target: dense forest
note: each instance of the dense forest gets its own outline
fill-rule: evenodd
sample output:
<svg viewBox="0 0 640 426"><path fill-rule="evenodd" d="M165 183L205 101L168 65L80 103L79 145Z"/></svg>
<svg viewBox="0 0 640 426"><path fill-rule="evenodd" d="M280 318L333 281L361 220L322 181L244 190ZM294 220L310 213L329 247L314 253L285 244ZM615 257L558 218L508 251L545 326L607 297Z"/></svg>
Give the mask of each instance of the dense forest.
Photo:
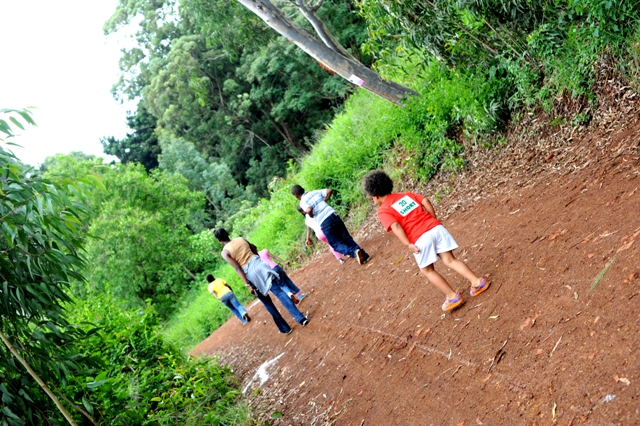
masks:
<svg viewBox="0 0 640 426"><path fill-rule="evenodd" d="M210 230L220 225L299 265L314 249L303 246L304 223L288 190L295 182L309 188L334 188L334 205L355 227L363 221L370 207L360 189L360 177L373 168L385 167L394 177L409 176L424 183L440 171L455 173L465 167L464 148L491 149L502 144L504 129L532 111L542 110L577 127L588 123L596 103L594 78L600 63L609 62L633 85L637 85L640 56L640 7L633 0L503 1L322 1L314 6L302 2L259 2L328 51L312 58L313 50L280 35L241 1L165 0L121 1L103 31L133 38L133 47L122 50L120 79L112 86L115 99L136 101L137 107L126 119L131 132L121 140L105 134L103 151L121 160L114 164L79 152L49 157L38 170L21 163L9 150L15 129L35 124L29 110L0 110L0 178L1 266L0 359L1 425L44 424L253 424L250 408L243 401L230 369L210 360L192 360L185 352L229 318L229 311L207 294L204 277L209 272L226 279L244 303L252 298L219 255L221 248ZM360 70L373 78L364 82L344 76L344 69ZM389 101L385 87L401 90L402 101ZM561 115L557 108L562 99L571 99L574 107Z"/></svg>

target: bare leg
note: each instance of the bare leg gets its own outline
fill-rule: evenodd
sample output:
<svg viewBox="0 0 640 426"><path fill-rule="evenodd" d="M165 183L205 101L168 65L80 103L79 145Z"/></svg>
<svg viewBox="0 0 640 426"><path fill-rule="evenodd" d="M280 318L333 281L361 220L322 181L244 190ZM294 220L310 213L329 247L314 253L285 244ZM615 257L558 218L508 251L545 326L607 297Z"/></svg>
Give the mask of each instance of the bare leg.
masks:
<svg viewBox="0 0 640 426"><path fill-rule="evenodd" d="M445 265L456 272L461 275L465 278L470 282L472 286L478 286L480 283L480 279L463 261L457 260L453 254L450 250L449 252L443 252L438 255Z"/></svg>
<svg viewBox="0 0 640 426"><path fill-rule="evenodd" d="M452 299L456 297L456 293L445 279L437 272L432 264L420 269L421 273L427 277L427 279L447 296L447 298Z"/></svg>

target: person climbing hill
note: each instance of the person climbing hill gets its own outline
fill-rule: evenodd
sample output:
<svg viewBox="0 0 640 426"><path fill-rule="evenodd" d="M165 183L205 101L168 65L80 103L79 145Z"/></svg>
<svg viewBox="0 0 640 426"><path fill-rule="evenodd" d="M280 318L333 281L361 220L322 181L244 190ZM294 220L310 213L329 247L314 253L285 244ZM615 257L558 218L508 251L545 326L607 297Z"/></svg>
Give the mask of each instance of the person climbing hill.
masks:
<svg viewBox="0 0 640 426"><path fill-rule="evenodd" d="M216 278L211 274L207 274L206 279L209 284L208 287L208 291L213 295L221 302L244 324L249 323L251 319L242 304L238 300L233 291L226 281L220 278Z"/></svg>
<svg viewBox="0 0 640 426"><path fill-rule="evenodd" d="M342 219L337 214L334 209L329 206L326 201L332 196L332 189L324 189L307 192L299 185L294 185L291 190L293 196L300 201L299 205L308 216L316 220L327 239L328 243L334 250L343 255L357 259L359 264L365 264L371 256L355 242L349 233Z"/></svg>
<svg viewBox="0 0 640 426"><path fill-rule="evenodd" d="M288 276L285 271L276 261L277 261L283 264L289 264L276 255L272 253L267 249L259 250L258 252L259 257L265 262L279 275L281 280L283 283L283 288L296 305L302 300L305 296L295 284Z"/></svg>
<svg viewBox="0 0 640 426"><path fill-rule="evenodd" d="M345 264L345 259L337 252L331 246L316 220L312 218L298 205L297 208L300 213L305 217L305 223L307 230L305 245L307 246L311 245L310 233L313 231L317 239L327 244L331 251L334 256L341 264Z"/></svg>
<svg viewBox="0 0 640 426"><path fill-rule="evenodd" d="M420 270L427 278L433 284L447 296L441 310L448 312L460 306L464 301L460 294L455 292L445 278L435 270L434 264L439 257L445 265L467 279L471 283L470 294L473 298L487 290L491 283L484 278L480 278L464 263L456 259L453 254L453 250L457 249L458 245L451 235L437 219L433 206L424 196L410 192L402 193L392 193L393 187L393 180L383 170L375 170L366 175L363 181L364 190L379 207L378 212L378 218L387 232L392 231L400 241L412 251Z"/></svg>
<svg viewBox="0 0 640 426"><path fill-rule="evenodd" d="M306 326L310 320L301 312L297 308L292 300L286 293L279 275L268 266L258 255L256 247L243 238L230 239L228 232L223 228L217 228L214 232L214 236L224 247L221 254L225 261L231 265L247 287L263 304L273 319L280 332L288 335L292 330L276 308L268 294L270 290L299 324Z"/></svg>

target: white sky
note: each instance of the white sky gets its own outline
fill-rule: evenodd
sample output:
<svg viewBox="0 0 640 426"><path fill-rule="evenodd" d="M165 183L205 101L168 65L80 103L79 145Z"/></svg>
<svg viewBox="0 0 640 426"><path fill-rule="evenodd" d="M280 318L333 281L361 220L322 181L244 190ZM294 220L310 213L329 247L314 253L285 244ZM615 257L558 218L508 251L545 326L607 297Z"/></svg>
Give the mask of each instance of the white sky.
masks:
<svg viewBox="0 0 640 426"><path fill-rule="evenodd" d="M123 106L111 97L110 89L118 78L119 41L113 36L105 37L101 28L115 10L118 0L87 1L83 0L0 0L0 108L21 108L34 105L33 115L38 127L28 127L11 141L23 146L10 148L22 161L35 166L43 162L48 155L78 151L105 157L99 139L104 136L124 137L128 130L126 126L126 110L135 108L134 104Z"/></svg>

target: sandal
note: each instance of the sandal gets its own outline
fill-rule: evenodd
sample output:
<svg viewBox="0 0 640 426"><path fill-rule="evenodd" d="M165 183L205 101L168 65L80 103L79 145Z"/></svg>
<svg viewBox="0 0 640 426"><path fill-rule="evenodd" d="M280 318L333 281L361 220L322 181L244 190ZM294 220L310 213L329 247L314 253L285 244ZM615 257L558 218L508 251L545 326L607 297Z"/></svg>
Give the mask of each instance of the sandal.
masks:
<svg viewBox="0 0 640 426"><path fill-rule="evenodd" d="M464 301L460 295L459 292L452 300L447 297L446 296L445 301L443 305L442 304L442 309L444 312L448 312L460 306Z"/></svg>
<svg viewBox="0 0 640 426"><path fill-rule="evenodd" d="M471 286L470 291L471 298L472 297L474 297L485 291L490 286L491 282L492 281L488 281L484 278L481 278L480 283L478 286Z"/></svg>

